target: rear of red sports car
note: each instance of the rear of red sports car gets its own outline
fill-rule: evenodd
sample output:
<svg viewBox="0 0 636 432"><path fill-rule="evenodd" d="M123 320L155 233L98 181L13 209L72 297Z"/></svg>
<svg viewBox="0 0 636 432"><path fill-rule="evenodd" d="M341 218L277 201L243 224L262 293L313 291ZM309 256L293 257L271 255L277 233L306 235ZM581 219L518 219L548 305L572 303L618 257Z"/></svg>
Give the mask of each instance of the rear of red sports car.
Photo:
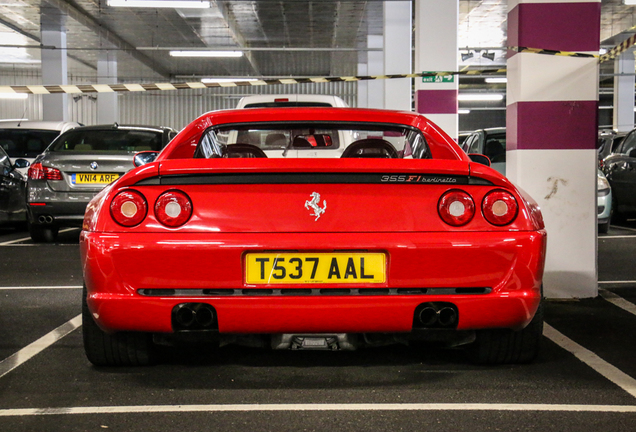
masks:
<svg viewBox="0 0 636 432"><path fill-rule="evenodd" d="M472 161L441 131L421 115L377 110L307 108L283 110L237 110L205 114L182 131L155 161L135 169L98 194L87 209L81 236L81 250L86 290L83 311L85 351L90 361L98 365L146 364L152 361L152 344L188 340L231 342L248 338L278 349L349 349L382 343L421 340L468 346L476 361L486 363L530 362L537 354L542 330L541 283L545 254L546 235L540 211L534 202L495 171Z"/></svg>

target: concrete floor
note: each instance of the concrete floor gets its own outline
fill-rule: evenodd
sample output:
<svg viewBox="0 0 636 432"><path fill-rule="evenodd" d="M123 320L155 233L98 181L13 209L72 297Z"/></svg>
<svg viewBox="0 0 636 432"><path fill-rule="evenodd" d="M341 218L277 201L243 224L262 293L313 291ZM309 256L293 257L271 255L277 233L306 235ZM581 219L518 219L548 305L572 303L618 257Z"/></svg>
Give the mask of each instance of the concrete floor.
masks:
<svg viewBox="0 0 636 432"><path fill-rule="evenodd" d="M163 350L159 365L143 368L94 368L83 354L81 331L75 318L80 313L82 281L76 229L62 233L57 244L33 246L26 233L0 227L0 287L0 325L0 431L186 430L190 431L317 430L360 431L436 430L505 431L558 431L636 431L636 264L636 223L629 223L599 237L599 278L602 297L577 301L548 302L542 351L538 360L530 365L487 367L472 365L461 350L437 350L397 346L342 352L307 352L273 351L232 346L214 352Z"/></svg>

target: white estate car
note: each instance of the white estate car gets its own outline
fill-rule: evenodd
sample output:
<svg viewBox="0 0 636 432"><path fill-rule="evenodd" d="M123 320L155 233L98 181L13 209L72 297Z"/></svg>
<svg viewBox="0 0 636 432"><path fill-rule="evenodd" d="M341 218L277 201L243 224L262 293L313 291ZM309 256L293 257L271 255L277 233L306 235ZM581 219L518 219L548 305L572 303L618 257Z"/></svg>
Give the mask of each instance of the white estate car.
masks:
<svg viewBox="0 0 636 432"><path fill-rule="evenodd" d="M12 120L10 121L0 121L0 145L10 157L12 164L17 158L25 159L30 163L47 148L50 143L62 133L70 129L80 126L80 124L75 122L51 121L18 121ZM18 168L16 169L26 176L28 168Z"/></svg>
<svg viewBox="0 0 636 432"><path fill-rule="evenodd" d="M260 95L248 96L241 98L236 108L264 108L287 107L348 107L347 103L339 97L331 95L297 94L275 94L271 95Z"/></svg>

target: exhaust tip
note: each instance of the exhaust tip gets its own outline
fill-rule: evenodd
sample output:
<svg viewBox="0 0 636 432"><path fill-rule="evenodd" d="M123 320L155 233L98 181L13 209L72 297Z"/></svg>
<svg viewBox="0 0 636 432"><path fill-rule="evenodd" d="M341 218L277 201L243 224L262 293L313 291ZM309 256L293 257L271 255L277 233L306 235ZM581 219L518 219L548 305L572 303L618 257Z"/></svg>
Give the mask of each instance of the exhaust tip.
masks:
<svg viewBox="0 0 636 432"><path fill-rule="evenodd" d="M206 330L212 330L217 329L216 316L216 312L213 306L205 303L184 303L175 306L172 311L172 326L175 331Z"/></svg>
<svg viewBox="0 0 636 432"><path fill-rule="evenodd" d="M431 306L422 308L419 314L419 321L423 326L428 327L435 325L438 321L438 310Z"/></svg>
<svg viewBox="0 0 636 432"><path fill-rule="evenodd" d="M186 306L182 306L184 307L179 308L176 313L175 318L178 324L183 327L190 327L195 321L196 316L194 310Z"/></svg>
<svg viewBox="0 0 636 432"><path fill-rule="evenodd" d="M427 329L444 328L452 328L457 327L459 314L458 311L457 306L449 302L427 302L419 305L415 310L413 322L413 328Z"/></svg>
<svg viewBox="0 0 636 432"><path fill-rule="evenodd" d="M209 327L214 321L214 314L212 310L207 307L200 307L196 312L196 321L200 326L205 327Z"/></svg>
<svg viewBox="0 0 636 432"><path fill-rule="evenodd" d="M457 312L453 308L449 307L444 307L438 311L438 318L439 324L443 327L449 327L453 326L457 324Z"/></svg>

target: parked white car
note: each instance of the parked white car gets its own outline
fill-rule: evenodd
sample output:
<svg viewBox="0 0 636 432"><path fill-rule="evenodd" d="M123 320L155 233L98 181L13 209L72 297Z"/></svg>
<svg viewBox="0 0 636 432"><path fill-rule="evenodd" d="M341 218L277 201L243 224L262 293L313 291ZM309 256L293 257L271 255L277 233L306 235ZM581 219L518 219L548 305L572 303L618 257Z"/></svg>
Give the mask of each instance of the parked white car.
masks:
<svg viewBox="0 0 636 432"><path fill-rule="evenodd" d="M19 158L27 160L30 163L49 146L50 143L62 133L73 128L80 126L80 124L75 122L41 121L17 121L13 120L9 121L4 121L0 120L0 145L10 157L12 164ZM26 176L28 168L17 168L17 171Z"/></svg>
<svg viewBox="0 0 636 432"><path fill-rule="evenodd" d="M338 96L328 95L302 94L275 94L271 95L259 95L247 96L240 99L237 108L264 108L287 107L348 107L347 103Z"/></svg>

